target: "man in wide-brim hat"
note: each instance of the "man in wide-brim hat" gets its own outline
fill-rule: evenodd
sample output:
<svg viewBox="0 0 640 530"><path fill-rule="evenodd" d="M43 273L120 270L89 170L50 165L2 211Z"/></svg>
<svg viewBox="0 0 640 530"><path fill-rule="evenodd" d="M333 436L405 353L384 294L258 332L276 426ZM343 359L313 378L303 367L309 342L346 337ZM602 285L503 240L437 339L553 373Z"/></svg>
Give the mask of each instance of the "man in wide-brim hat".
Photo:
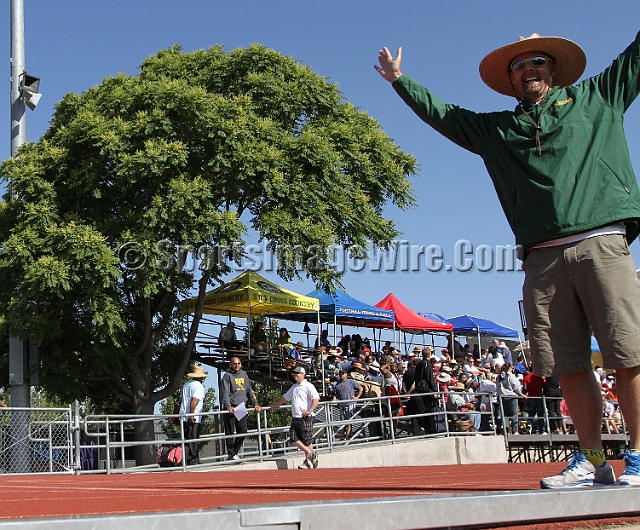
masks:
<svg viewBox="0 0 640 530"><path fill-rule="evenodd" d="M577 431L581 449L563 473L540 481L544 489L616 484L612 468L606 461L601 438L601 396L591 369L590 335L592 330L602 351L605 368L616 369L619 381L619 403L628 428L630 450L625 453L626 468L617 485L640 486L640 360L640 297L635 268L627 247L640 233L640 193L631 163L623 126L623 115L640 91L640 36L600 74L576 84L586 68L586 57L579 45L566 38L532 35L495 49L480 62L480 77L491 89L518 100L514 111L476 113L444 102L401 71L401 48L395 58L386 47L380 50L376 70L426 123L460 146L482 157L525 261L524 310L529 330L533 369L537 376L560 376L563 392Z"/></svg>
<svg viewBox="0 0 640 530"><path fill-rule="evenodd" d="M179 412L183 416L183 430L185 440L195 440L199 437L202 424L202 415L205 395L205 390L202 383L208 375L201 365L196 365L193 371L187 374L191 379L183 385L181 395L181 403ZM185 443L185 453L186 461L188 465L200 463L199 459L198 442Z"/></svg>

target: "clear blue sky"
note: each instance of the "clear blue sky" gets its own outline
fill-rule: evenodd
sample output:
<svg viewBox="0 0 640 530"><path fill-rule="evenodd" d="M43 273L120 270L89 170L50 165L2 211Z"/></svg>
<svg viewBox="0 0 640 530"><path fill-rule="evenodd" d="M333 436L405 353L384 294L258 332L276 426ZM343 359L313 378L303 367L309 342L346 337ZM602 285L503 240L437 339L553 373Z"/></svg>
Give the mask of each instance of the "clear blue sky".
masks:
<svg viewBox="0 0 640 530"><path fill-rule="evenodd" d="M513 244L514 240L480 158L457 147L422 123L373 69L378 50L385 45L393 50L404 47L403 69L448 102L482 112L514 107L515 101L488 90L479 77L478 65L484 54L525 34L559 35L577 41L589 57L585 77L601 72L632 40L640 28L640 11L637 0L610 0L606 4L574 0L526 2L497 0L481 2L465 0L432 1L306 1L114 0L108 2L25 0L26 65L28 73L41 77L42 99L35 112L28 111L27 139L37 141L46 129L56 103L66 92L82 92L121 71L134 76L144 58L177 42L186 51L222 44L227 50L257 42L289 55L338 85L347 100L375 117L402 149L415 155L421 167L413 184L419 207L406 213L389 207L385 214L395 220L405 239L415 245L441 245L449 256L460 239L491 246ZM343 281L350 295L373 304L392 291L413 310L436 312L446 317L470 313L519 329L518 301L521 297L522 273L477 272L463 273L455 271L448 273L348 273ZM9 118L9 2L5 2L0 13L0 25L5 36L5 103L0 110L0 154L4 160L10 155ZM628 111L625 124L634 167L640 171L640 101ZM313 285L292 283L288 287L303 293L313 290ZM632 244L632 253L640 264L639 243Z"/></svg>

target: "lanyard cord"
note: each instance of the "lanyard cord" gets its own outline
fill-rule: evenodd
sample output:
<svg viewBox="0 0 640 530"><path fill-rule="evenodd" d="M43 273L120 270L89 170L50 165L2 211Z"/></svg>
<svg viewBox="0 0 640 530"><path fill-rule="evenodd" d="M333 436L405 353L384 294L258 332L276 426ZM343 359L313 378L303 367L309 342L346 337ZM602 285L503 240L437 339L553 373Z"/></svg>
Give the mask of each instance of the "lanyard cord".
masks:
<svg viewBox="0 0 640 530"><path fill-rule="evenodd" d="M541 157L542 153L540 137L540 133L542 129L540 125L541 118L543 114L546 109L547 97L549 89L543 98L542 107L536 124L524 108L521 101L519 99L519 105L524 114L528 120L535 128L535 136L537 152L536 155Z"/></svg>

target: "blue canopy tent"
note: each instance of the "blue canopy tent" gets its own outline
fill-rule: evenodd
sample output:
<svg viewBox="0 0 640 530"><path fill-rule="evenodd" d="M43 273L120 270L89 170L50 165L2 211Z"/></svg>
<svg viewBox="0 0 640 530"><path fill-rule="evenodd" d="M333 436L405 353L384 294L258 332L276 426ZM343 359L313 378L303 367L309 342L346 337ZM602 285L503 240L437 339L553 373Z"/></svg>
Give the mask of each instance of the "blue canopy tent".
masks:
<svg viewBox="0 0 640 530"><path fill-rule="evenodd" d="M334 323L334 343L336 342L335 329L337 325L358 326L370 328L393 328L395 319L393 310L382 309L365 303L350 296L339 289L334 296L321 291L313 291L313 298L320 299L320 322ZM271 314L270 317L281 318L292 321L307 322L316 322L318 317L317 313L305 312L289 313L281 315Z"/></svg>
<svg viewBox="0 0 640 530"><path fill-rule="evenodd" d="M465 333L477 335L479 347L481 344L481 335L489 335L502 338L519 338L519 333L514 329L501 325L489 320L467 315L460 315L446 320L453 325L455 334L463 334Z"/></svg>
<svg viewBox="0 0 640 530"><path fill-rule="evenodd" d="M438 314L434 313L423 312L419 312L419 316L420 315L428 319L438 322L445 323L450 323L445 318Z"/></svg>
<svg viewBox="0 0 640 530"><path fill-rule="evenodd" d="M519 333L514 329L501 325L489 320L466 315L462 315L445 320L454 326L454 332L481 334L505 338L519 338Z"/></svg>

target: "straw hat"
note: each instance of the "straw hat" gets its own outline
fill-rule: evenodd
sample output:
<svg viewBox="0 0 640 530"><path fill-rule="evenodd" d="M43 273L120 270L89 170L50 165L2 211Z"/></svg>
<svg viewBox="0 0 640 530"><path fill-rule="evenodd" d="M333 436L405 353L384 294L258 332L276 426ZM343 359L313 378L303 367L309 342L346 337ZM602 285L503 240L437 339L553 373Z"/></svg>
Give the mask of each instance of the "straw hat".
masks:
<svg viewBox="0 0 640 530"><path fill-rule="evenodd" d="M363 365L359 362L354 362L350 365L349 370L350 371L356 371L356 370L360 371L364 371L364 369Z"/></svg>
<svg viewBox="0 0 640 530"><path fill-rule="evenodd" d="M203 367L200 365L196 365L194 369L194 372L190 373L187 374L188 377L193 378L206 378L208 375L208 373L204 372Z"/></svg>
<svg viewBox="0 0 640 530"><path fill-rule="evenodd" d="M583 73L586 67L586 55L582 48L574 42L568 39L560 37L543 37L534 32L529 38L520 36L516 42L500 47L484 57L479 66L480 75L483 81L492 89L504 95L518 97L512 86L509 73L511 60L522 53L540 52L551 57L554 61L553 85L563 87L574 84Z"/></svg>
<svg viewBox="0 0 640 530"><path fill-rule="evenodd" d="M436 377L436 378L438 381L443 383L447 383L451 381L451 377L448 373L440 372Z"/></svg>
<svg viewBox="0 0 640 530"><path fill-rule="evenodd" d="M452 390L466 390L465 385L465 384L461 382L457 382L454 386L449 389Z"/></svg>

